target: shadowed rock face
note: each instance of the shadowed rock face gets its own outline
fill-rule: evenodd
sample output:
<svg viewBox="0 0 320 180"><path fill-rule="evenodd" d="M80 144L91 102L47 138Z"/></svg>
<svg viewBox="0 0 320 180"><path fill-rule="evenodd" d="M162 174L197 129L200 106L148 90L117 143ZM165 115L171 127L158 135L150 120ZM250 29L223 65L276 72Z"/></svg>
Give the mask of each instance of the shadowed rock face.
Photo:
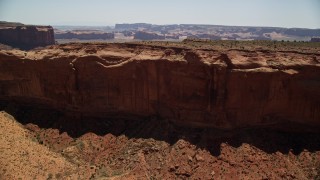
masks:
<svg viewBox="0 0 320 180"><path fill-rule="evenodd" d="M37 47L51 45L55 43L54 34L53 28L50 26L29 26L25 25L13 26L4 26L0 24L0 43L12 46L18 48L27 50L30 49Z"/></svg>
<svg viewBox="0 0 320 180"><path fill-rule="evenodd" d="M134 118L157 116L171 121L180 125L196 127L211 127L225 129L259 126L280 125L285 129L290 129L290 125L295 123L314 126L320 126L320 73L319 54L311 54L296 52L249 51L237 50L218 51L210 49L198 49L175 47L152 46L132 44L68 44L35 51L0 51L0 98L3 104L15 103L39 107L51 108L81 119L87 117L136 119Z"/></svg>

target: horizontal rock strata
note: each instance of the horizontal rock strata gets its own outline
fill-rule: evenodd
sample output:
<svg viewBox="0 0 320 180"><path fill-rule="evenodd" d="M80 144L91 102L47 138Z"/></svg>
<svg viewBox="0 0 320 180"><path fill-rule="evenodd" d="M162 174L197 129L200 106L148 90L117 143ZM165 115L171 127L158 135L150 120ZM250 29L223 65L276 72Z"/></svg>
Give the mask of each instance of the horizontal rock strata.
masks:
<svg viewBox="0 0 320 180"><path fill-rule="evenodd" d="M17 102L42 107L48 107L65 112L71 112L82 117L117 117L124 118L157 116L181 125L197 127L212 127L224 129L282 124L293 123L316 126L320 126L320 61L319 54L305 53L289 51L255 51L233 50L219 51L212 49L201 49L177 47L155 46L136 44L64 44L50 47L46 49L30 51L0 51L0 98L2 102Z"/></svg>

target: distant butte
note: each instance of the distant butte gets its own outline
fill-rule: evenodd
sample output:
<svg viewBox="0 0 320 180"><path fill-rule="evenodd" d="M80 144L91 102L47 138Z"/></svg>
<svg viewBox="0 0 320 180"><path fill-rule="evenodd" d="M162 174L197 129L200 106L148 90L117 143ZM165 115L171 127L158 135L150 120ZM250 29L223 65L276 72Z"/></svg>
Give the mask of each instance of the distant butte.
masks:
<svg viewBox="0 0 320 180"><path fill-rule="evenodd" d="M41 47L55 44L54 33L54 29L50 26L45 26L25 25L20 23L16 23L6 22L0 21L0 43L3 44L11 46L15 48L21 48L19 49L29 50L37 47Z"/></svg>

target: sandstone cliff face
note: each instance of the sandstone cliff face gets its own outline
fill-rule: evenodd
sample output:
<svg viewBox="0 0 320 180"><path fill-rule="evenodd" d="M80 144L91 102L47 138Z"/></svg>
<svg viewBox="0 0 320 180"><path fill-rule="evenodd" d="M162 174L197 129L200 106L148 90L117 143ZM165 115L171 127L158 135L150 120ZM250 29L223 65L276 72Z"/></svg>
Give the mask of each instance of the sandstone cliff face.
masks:
<svg viewBox="0 0 320 180"><path fill-rule="evenodd" d="M20 26L0 26L0 43L1 43L15 47L28 50L36 47L43 46L51 45L55 43L54 36L54 32L52 27L50 26L30 26L22 25Z"/></svg>
<svg viewBox="0 0 320 180"><path fill-rule="evenodd" d="M319 54L312 54L292 52L247 51L237 50L219 51L208 49L196 49L128 44L67 44L36 51L30 51L26 54L22 51L1 51L0 56L0 99L4 102L15 102L27 104L34 106L44 106L75 114L80 118L89 117L111 118L115 117L128 118L157 116L168 119L181 125L204 127L214 127L224 129L271 125L282 123L297 123L316 126L320 126L320 73Z"/></svg>

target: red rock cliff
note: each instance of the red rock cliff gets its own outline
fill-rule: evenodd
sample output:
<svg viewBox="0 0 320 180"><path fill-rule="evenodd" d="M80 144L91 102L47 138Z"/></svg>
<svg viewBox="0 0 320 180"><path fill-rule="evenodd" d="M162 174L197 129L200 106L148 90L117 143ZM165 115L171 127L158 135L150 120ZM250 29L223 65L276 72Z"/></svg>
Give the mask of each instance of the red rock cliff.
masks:
<svg viewBox="0 0 320 180"><path fill-rule="evenodd" d="M214 127L226 129L253 126L261 126L292 122L317 126L320 125L320 73L319 54L312 54L296 52L247 51L239 50L220 51L209 49L196 49L128 44L67 44L36 51L1 51L0 56L0 99L5 102L12 101L31 104L35 106L46 106L64 111L75 112L82 116L107 117L121 116L127 118L134 115L145 116L152 116L156 115L179 124L203 127Z"/></svg>
<svg viewBox="0 0 320 180"><path fill-rule="evenodd" d="M26 25L10 26L0 25L0 43L23 49L31 49L36 47L43 46L51 45L55 43L54 34L53 28L50 26L30 26Z"/></svg>

